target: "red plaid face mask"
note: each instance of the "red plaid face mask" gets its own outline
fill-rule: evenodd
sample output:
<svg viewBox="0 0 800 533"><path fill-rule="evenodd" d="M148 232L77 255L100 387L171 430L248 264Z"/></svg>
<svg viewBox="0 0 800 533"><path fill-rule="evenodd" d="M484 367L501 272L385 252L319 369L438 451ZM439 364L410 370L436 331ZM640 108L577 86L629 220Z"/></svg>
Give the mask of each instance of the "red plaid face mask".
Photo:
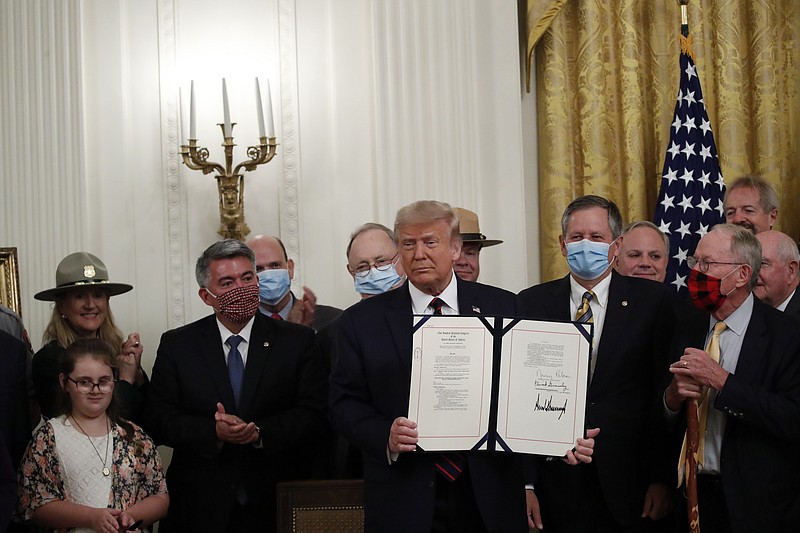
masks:
<svg viewBox="0 0 800 533"><path fill-rule="evenodd" d="M722 306L728 295L721 292L721 284L723 280L738 269L742 265L739 265L722 278L718 278L714 277L695 269L690 270L687 282L688 289L691 301L698 309L707 311L713 313Z"/></svg>
<svg viewBox="0 0 800 533"><path fill-rule="evenodd" d="M259 285L247 285L232 289L222 294L218 297L209 291L208 292L218 301L220 314L235 324L242 324L247 322L254 316L258 309L259 303Z"/></svg>

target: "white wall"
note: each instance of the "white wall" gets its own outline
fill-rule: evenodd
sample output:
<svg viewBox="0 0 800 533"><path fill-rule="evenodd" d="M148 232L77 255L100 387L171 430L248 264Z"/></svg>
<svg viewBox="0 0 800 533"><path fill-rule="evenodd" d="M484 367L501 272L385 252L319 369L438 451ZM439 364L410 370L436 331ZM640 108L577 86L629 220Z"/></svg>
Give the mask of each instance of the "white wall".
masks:
<svg viewBox="0 0 800 533"><path fill-rule="evenodd" d="M506 243L483 251L481 281L518 291L536 280L538 259L531 247L538 240L537 216L525 216L525 207L535 200L535 186L526 185L524 168L536 167L522 156L536 150L529 139L524 146L522 116L532 116L530 94L522 105L516 0L123 0L0 0L0 77L0 144L3 154L0 244L19 247L22 274L23 312L36 347L48 317L48 305L32 300L33 293L52 286L56 264L66 254L82 248L102 257L115 280L133 283L135 291L113 298L113 310L125 331L140 330L150 364L161 332L207 314L196 295L193 261L217 236L217 196L214 178L181 166L178 154L178 87L187 99L189 80L195 79L199 141L220 161L221 77L227 78L238 162L257 135L252 78L271 79L279 150L274 161L246 175L245 215L252 232L280 234L298 265L294 287L311 286L322 303L345 307L356 300L345 266L344 251L350 231L367 220L392 225L396 208L418 199L437 198L479 212L483 232Z"/></svg>

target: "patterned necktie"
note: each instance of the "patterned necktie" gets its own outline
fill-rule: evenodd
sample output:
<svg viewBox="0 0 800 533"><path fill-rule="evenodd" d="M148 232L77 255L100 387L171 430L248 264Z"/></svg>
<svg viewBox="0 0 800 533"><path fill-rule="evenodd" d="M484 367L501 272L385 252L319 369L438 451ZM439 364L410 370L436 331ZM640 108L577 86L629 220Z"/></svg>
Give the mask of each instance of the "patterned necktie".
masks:
<svg viewBox="0 0 800 533"><path fill-rule="evenodd" d="M591 291L587 291L583 293L581 304L576 313L575 321L582 323L593 323L593 317L592 310L590 306L590 301L595 298L595 294Z"/></svg>
<svg viewBox="0 0 800 533"><path fill-rule="evenodd" d="M455 481L463 471L466 465L466 458L461 452L442 452L437 454L437 458L434 464L436 471L448 481ZM442 310L444 303L440 298L436 297L431 300L428 306L434 309L433 315L443 315Z"/></svg>
<svg viewBox="0 0 800 533"><path fill-rule="evenodd" d="M226 340L226 344L230 347L230 351L228 355L228 371L231 385L236 406L239 407L240 397L244 373L244 364L241 354L238 349L238 345L245 339L238 335L232 335Z"/></svg>
<svg viewBox="0 0 800 533"><path fill-rule="evenodd" d="M593 324L593 314L590 305L590 301L595 298L595 294L591 291L585 291L582 297L581 304L576 313L575 322ZM590 381L593 376L596 364L596 354L593 353L590 360Z"/></svg>
<svg viewBox="0 0 800 533"><path fill-rule="evenodd" d="M700 400L698 402L698 447L696 461L698 465L702 465L704 460L704 447L706 424L708 412L708 388L704 387ZM711 338L706 348L706 351L711 359L717 364L720 360L720 348L719 341L721 333L728 327L721 321L715 324ZM680 485L684 476L686 463L685 462L686 449L688 441L688 434L685 434L678 466L678 480Z"/></svg>

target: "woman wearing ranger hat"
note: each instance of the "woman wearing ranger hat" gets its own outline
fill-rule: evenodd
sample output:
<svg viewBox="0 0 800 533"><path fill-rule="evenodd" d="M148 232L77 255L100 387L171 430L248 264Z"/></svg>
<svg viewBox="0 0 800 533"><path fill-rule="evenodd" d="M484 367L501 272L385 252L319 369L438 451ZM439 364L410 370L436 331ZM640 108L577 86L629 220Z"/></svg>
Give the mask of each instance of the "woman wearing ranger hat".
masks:
<svg viewBox="0 0 800 533"><path fill-rule="evenodd" d="M106 266L98 257L86 252L76 252L65 257L56 268L56 287L38 293L34 296L37 300L54 302L52 316L43 336L43 346L33 357L33 379L42 414L47 419L57 414L59 357L72 342L79 338L98 337L119 348L117 361L119 375L114 394L123 418L136 420L144 399L142 387L148 383L140 364L143 350L138 333L133 331L123 342L123 333L115 323L109 304L109 297L130 291L133 287L129 284L110 282Z"/></svg>

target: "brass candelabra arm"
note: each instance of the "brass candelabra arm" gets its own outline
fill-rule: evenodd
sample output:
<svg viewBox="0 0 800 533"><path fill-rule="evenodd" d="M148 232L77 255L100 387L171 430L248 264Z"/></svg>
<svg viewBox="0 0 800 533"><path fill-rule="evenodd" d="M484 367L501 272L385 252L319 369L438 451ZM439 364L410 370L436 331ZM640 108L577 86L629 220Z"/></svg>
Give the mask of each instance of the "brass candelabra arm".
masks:
<svg viewBox="0 0 800 533"><path fill-rule="evenodd" d="M185 145L181 146L181 154L184 164L189 168L193 170L200 170L206 175L215 171L221 174L225 174L225 170L220 164L213 162L208 162L209 152L207 148L197 148L197 139L189 139L189 145Z"/></svg>
<svg viewBox="0 0 800 533"><path fill-rule="evenodd" d="M249 146L247 150L247 154L250 159L241 162L236 167L233 174L239 174L242 168L248 171L254 171L258 165L264 164L270 162L276 154L277 143L275 137L260 137L260 142L259 146Z"/></svg>

